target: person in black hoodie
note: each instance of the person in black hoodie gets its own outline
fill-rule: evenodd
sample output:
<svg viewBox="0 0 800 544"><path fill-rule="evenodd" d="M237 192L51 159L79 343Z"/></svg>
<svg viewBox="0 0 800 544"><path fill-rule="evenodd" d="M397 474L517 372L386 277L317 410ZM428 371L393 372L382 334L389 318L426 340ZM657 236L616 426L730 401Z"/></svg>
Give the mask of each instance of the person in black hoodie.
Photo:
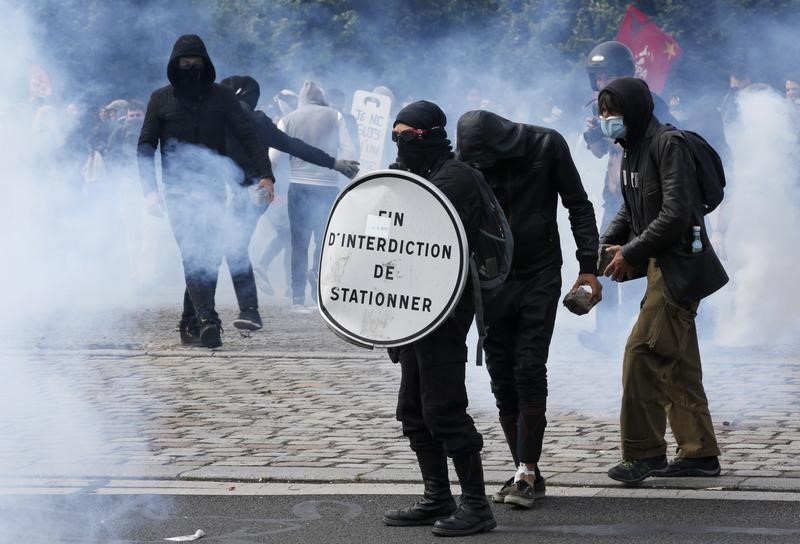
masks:
<svg viewBox="0 0 800 544"><path fill-rule="evenodd" d="M393 526L433 525L432 533L442 536L463 536L494 529L496 522L486 497L480 453L484 441L466 410L468 402L465 384L466 339L474 314L473 294L468 283L451 316L434 332L410 344L388 350L392 361L401 363L401 381L398 398L397 415L411 448L416 454L424 482L424 496L410 507L386 511L383 522ZM417 101L405 107L398 113L393 125L392 138L397 144L397 163L391 167L407 170L428 180L441 190L454 206L462 222L470 245L477 239L480 213L480 198L477 183L482 183L480 173L455 158L445 130L446 116L436 104L426 101ZM451 457L462 489L460 505L456 505L450 490L446 456Z"/></svg>
<svg viewBox="0 0 800 544"><path fill-rule="evenodd" d="M600 302L602 289L597 278L598 234L593 207L586 194L564 138L552 129L512 122L492 112L476 110L465 113L459 120L457 131L459 157L482 172L498 199L509 222L514 238L514 249L511 271L506 281L484 305L486 332L485 348L487 365L500 419L517 471L493 497L494 502L504 502L530 508L536 499L544 498L545 486L538 467L546 421L547 375L546 364L560 296L562 259L557 222L558 197L569 211L569 219L576 245L579 274L572 291L584 285L591 287L593 302Z"/></svg>
<svg viewBox="0 0 800 544"><path fill-rule="evenodd" d="M188 344L200 343L207 347L219 347L221 343L221 324L215 308L215 292L219 267L223 252L221 236L225 212L225 179L230 173L230 159L226 159L226 129L231 128L246 151L263 192L262 198L269 203L274 196L272 173L266 150L259 142L256 132L230 88L214 83L216 72L202 40L197 35L185 35L178 38L173 48L167 68L167 74L170 84L153 92L149 101L137 148L140 176L148 208L153 215L163 215L156 179L154 155L157 147L161 147L162 183L171 226L181 253L186 284L183 314L179 326L181 341Z"/></svg>
<svg viewBox="0 0 800 544"><path fill-rule="evenodd" d="M259 311L256 285L248 248L259 219L267 208L267 203L259 198L258 175L252 161L230 127L227 132L226 143L229 155L243 171L243 175L231 180L232 197L227 210L226 220L225 255L231 275L240 312L233 325L239 329L258 330L263 326ZM225 78L219 83L232 89L246 115L255 128L261 148L275 148L314 164L335 170L350 178L358 174L358 162L335 159L322 150L290 136L278 129L274 122L263 112L255 110L260 96L260 86L254 78L244 75Z"/></svg>
<svg viewBox="0 0 800 544"><path fill-rule="evenodd" d="M623 395L620 419L623 460L607 472L610 478L626 483L634 483L651 476L717 476L720 472L719 451L702 382L702 372L695 321L699 301L722 287L729 280L709 241L705 226L702 199L693 156L681 132L662 125L653 112L653 101L647 83L637 78L622 78L609 83L600 93L598 100L602 131L624 148L620 177L624 202L603 236L603 241L614 245L609 250L614 256L604 273L616 281L646 276L647 286L637 321L628 337L623 360ZM665 436L667 419L677 442L679 455L667 465Z"/></svg>

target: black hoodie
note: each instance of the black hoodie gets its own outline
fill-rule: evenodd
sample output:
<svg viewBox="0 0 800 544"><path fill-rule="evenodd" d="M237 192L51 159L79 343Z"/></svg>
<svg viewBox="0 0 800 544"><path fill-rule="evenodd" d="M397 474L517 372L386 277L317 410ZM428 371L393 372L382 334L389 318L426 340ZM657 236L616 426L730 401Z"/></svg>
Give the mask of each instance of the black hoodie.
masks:
<svg viewBox="0 0 800 544"><path fill-rule="evenodd" d="M154 91L151 95L138 143L139 170L144 194L157 190L154 157L157 146L161 146L163 183L167 186L182 183L190 183L198 187L203 184L219 187L225 180L208 179L199 165L182 160L174 160L186 149L184 144L189 144L227 156L226 139L226 128L231 129L244 148L258 177L273 178L266 150L259 142L254 127L245 114L231 89L215 83L216 73L202 40L197 35L183 35L176 41L166 70L171 84ZM204 59L204 68L200 76L201 86L197 94L183 92L180 82L179 57L198 56Z"/></svg>
<svg viewBox="0 0 800 544"><path fill-rule="evenodd" d="M576 256L582 273L596 273L598 234L593 207L586 194L564 138L553 129L512 122L496 114L483 110L466 112L459 120L457 130L457 145L460 158L470 164L478 166L495 193L508 219L515 240L512 273L515 277L526 278L548 267L562 265L562 260L557 222L557 202L560 195L563 204L569 211L569 219L577 247Z"/></svg>

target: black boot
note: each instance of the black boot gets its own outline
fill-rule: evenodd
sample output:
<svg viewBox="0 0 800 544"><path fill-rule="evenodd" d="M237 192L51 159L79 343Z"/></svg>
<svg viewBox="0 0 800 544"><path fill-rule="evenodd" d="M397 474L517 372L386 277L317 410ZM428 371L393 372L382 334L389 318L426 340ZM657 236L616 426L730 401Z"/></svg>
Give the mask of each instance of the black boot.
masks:
<svg viewBox="0 0 800 544"><path fill-rule="evenodd" d="M407 526L430 525L439 520L449 516L457 509L456 504L450 490L446 455L439 449L438 451L420 451L416 452L424 483L424 496L409 507L389 510L385 512L383 519L384 524L392 526Z"/></svg>
<svg viewBox="0 0 800 544"><path fill-rule="evenodd" d="M482 465L479 451L469 454L453 458L454 465L461 485L462 491L460 503L457 509L450 517L436 521L432 530L433 534L439 536L466 536L493 529L497 525L485 493Z"/></svg>

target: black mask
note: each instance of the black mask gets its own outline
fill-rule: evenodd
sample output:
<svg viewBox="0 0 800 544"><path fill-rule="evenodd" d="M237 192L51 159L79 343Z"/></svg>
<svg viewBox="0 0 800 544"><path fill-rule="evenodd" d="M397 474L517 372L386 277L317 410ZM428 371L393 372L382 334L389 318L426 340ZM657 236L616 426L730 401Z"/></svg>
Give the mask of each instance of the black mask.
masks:
<svg viewBox="0 0 800 544"><path fill-rule="evenodd" d="M205 86L205 82L203 79L204 68L197 65L192 65L187 68L180 68L178 71L178 88L184 93L192 97L196 97L200 95Z"/></svg>
<svg viewBox="0 0 800 544"><path fill-rule="evenodd" d="M441 157L451 151L450 141L442 138L428 139L422 139L418 138L407 142L400 140L397 142L398 152L398 160L413 173L421 176L426 177L429 171Z"/></svg>

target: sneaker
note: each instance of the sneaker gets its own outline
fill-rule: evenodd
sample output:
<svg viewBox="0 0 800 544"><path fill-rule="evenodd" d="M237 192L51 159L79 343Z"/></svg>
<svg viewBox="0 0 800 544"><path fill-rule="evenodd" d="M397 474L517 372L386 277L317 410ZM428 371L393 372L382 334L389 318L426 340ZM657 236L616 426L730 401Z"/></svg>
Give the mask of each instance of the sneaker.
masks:
<svg viewBox="0 0 800 544"><path fill-rule="evenodd" d="M301 304L292 304L290 308L290 312L296 314L309 314L313 311L310 309L311 308Z"/></svg>
<svg viewBox="0 0 800 544"><path fill-rule="evenodd" d="M526 508L532 508L535 501L543 499L546 493L544 478L540 477L535 480L532 486L526 480L521 479L514 483L505 498L505 503L520 506Z"/></svg>
<svg viewBox="0 0 800 544"><path fill-rule="evenodd" d="M219 320L211 319L205 319L201 321L199 335L201 344L205 347L212 348L217 348L222 346L221 336L222 330Z"/></svg>
<svg viewBox="0 0 800 544"><path fill-rule="evenodd" d="M178 327L181 343L184 345L200 345L200 326L195 318L185 320L181 320Z"/></svg>
<svg viewBox="0 0 800 544"><path fill-rule="evenodd" d="M717 456L712 457L694 458L685 458L679 457L674 459L663 469L655 476L668 477L715 477L720 475L721 469Z"/></svg>
<svg viewBox="0 0 800 544"><path fill-rule="evenodd" d="M612 479L628 484L639 482L651 476L661 476L660 472L664 470L667 466L666 455L633 460L624 460L608 470L608 476Z"/></svg>
<svg viewBox="0 0 800 544"><path fill-rule="evenodd" d="M240 311L239 316L233 322L234 328L253 331L262 329L263 325L257 308L251 307Z"/></svg>
<svg viewBox="0 0 800 544"><path fill-rule="evenodd" d="M510 491L514 484L514 476L504 483L500 490L492 495L492 502L497 503L504 503L506 497Z"/></svg>

